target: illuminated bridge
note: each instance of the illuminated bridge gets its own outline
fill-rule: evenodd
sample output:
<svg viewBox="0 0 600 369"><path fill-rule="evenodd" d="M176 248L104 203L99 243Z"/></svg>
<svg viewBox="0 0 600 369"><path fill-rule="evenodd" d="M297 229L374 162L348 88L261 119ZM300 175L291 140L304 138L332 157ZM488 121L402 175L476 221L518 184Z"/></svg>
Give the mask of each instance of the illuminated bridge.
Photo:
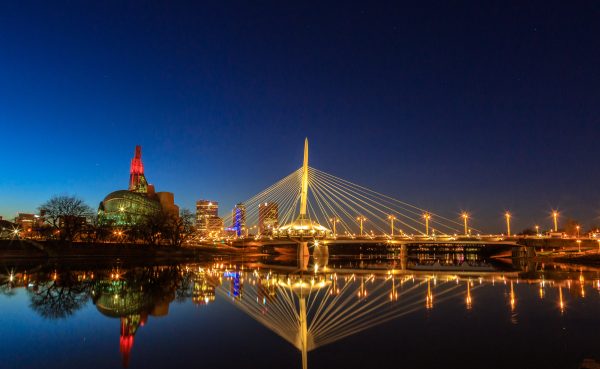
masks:
<svg viewBox="0 0 600 369"><path fill-rule="evenodd" d="M277 237L298 236L328 238L346 237L350 238L401 237L420 237L426 239L437 237L477 234L482 232L468 226L466 217L460 222L417 207L308 166L308 140L305 141L303 166L256 195L243 202L244 208L243 220L235 212L224 218L225 226L238 232L238 236L249 234L267 235ZM261 226L260 206L265 204L274 204L277 219L266 227Z"/></svg>
<svg viewBox="0 0 600 369"><path fill-rule="evenodd" d="M507 246L514 245L513 241L508 243L502 236L482 236L480 230L468 226L468 214L463 214L461 219L454 220L399 200L308 166L308 142L306 138L304 148L304 158L302 167L237 206L231 214L224 218L225 232L230 240L259 241L273 243L290 239L296 242L310 240L329 244L374 244L381 243L407 245L438 245L469 244L478 245L501 242Z"/></svg>

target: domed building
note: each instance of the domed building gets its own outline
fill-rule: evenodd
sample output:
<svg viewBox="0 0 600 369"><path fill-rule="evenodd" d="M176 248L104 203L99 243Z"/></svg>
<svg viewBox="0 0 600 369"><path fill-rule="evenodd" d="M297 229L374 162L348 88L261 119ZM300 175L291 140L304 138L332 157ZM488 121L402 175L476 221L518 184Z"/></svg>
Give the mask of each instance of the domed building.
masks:
<svg viewBox="0 0 600 369"><path fill-rule="evenodd" d="M131 162L130 172L129 189L115 191L107 195L99 205L98 210L98 216L101 223L122 226L135 224L149 217L162 212L169 215L178 216L179 212L179 208L174 202L174 194L170 192L155 192L154 186L148 183L144 174L144 169L141 157L141 146L136 146L135 155Z"/></svg>

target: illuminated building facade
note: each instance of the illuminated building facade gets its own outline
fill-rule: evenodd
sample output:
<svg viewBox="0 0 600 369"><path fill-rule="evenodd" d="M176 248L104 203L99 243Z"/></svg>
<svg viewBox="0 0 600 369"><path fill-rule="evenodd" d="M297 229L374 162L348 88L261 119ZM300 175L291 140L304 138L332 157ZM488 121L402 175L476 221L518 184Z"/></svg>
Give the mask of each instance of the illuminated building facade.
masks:
<svg viewBox="0 0 600 369"><path fill-rule="evenodd" d="M174 202L174 197L173 193L167 192L155 192L154 185L148 184L144 172L144 168L141 156L141 146L136 146L134 157L131 162L130 171L129 190L119 190L111 193L99 204L98 213L99 219L101 223L117 226L122 226L133 225L143 221L149 217L161 213L170 216L177 217L179 213L179 208Z"/></svg>
<svg viewBox="0 0 600 369"><path fill-rule="evenodd" d="M20 237L32 237L38 235L39 231L44 225L45 220L43 216L45 211L41 210L40 215L27 213L18 213L18 214L14 221L20 232Z"/></svg>
<svg viewBox="0 0 600 369"><path fill-rule="evenodd" d="M259 204L259 218L258 222L259 234L271 234L277 229L279 225L278 220L278 204L273 202L267 202Z"/></svg>
<svg viewBox="0 0 600 369"><path fill-rule="evenodd" d="M207 236L212 235L216 236L220 234L223 229L223 220L218 217L218 202L207 200L198 200L196 203L196 228L200 235Z"/></svg>
<svg viewBox="0 0 600 369"><path fill-rule="evenodd" d="M232 228L235 232L238 237L242 236L244 231L246 228L246 206L242 203L238 203L234 208L232 214Z"/></svg>
<svg viewBox="0 0 600 369"><path fill-rule="evenodd" d="M141 146L136 146L134 157L131 161L130 170L129 191L141 193L148 193L148 184L144 172L144 168L143 163L141 157Z"/></svg>

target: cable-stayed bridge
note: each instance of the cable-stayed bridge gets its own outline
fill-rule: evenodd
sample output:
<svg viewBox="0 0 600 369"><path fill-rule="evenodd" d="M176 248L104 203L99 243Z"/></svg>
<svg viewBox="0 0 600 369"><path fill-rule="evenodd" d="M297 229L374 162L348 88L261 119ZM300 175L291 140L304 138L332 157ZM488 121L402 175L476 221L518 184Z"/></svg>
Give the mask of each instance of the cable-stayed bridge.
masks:
<svg viewBox="0 0 600 369"><path fill-rule="evenodd" d="M460 220L451 219L386 195L309 166L308 161L308 140L305 140L303 166L249 199L237 205L233 212L223 219L226 231L234 238L303 239L320 239L368 242L372 240L416 240L427 242L449 241L477 237L481 240L481 231L468 226L468 215L463 213ZM498 240L498 236L490 237L486 240Z"/></svg>

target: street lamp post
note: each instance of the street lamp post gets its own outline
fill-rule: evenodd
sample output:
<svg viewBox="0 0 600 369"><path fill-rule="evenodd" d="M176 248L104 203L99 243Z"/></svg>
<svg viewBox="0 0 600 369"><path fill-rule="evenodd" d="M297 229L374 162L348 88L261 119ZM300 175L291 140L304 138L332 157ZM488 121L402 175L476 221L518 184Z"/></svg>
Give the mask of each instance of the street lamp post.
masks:
<svg viewBox="0 0 600 369"><path fill-rule="evenodd" d="M340 222L339 221L339 218L338 220L335 216L329 220L332 222L333 228L333 236L335 237L337 236L336 227L336 223Z"/></svg>
<svg viewBox="0 0 600 369"><path fill-rule="evenodd" d="M558 232L558 217L559 213L557 211L553 211L552 213L554 225L554 232Z"/></svg>
<svg viewBox="0 0 600 369"><path fill-rule="evenodd" d="M392 238L394 235L394 224L395 216L391 215L390 216L389 214L388 219L390 219L391 235Z"/></svg>
<svg viewBox="0 0 600 369"><path fill-rule="evenodd" d="M366 218L362 216L358 216L360 217L357 217L357 219L360 223L359 222L360 226L360 235L362 238L363 234L363 223L366 219Z"/></svg>
<svg viewBox="0 0 600 369"><path fill-rule="evenodd" d="M539 226L537 225L535 225L536 232L536 236L539 236Z"/></svg>
<svg viewBox="0 0 600 369"><path fill-rule="evenodd" d="M464 212L463 212L461 216L462 216L464 223L464 232L465 236L468 235L468 213Z"/></svg>
<svg viewBox="0 0 600 369"><path fill-rule="evenodd" d="M577 234L577 238L580 238L580 227L578 224L576 227Z"/></svg>
<svg viewBox="0 0 600 369"><path fill-rule="evenodd" d="M429 220L431 219L431 215L429 213L425 213L423 216L423 217L425 221L425 229L426 231L425 233L428 237L429 233Z"/></svg>
<svg viewBox="0 0 600 369"><path fill-rule="evenodd" d="M505 214L507 229L507 236L510 237L511 233L510 226L510 222L511 214L507 211Z"/></svg>

